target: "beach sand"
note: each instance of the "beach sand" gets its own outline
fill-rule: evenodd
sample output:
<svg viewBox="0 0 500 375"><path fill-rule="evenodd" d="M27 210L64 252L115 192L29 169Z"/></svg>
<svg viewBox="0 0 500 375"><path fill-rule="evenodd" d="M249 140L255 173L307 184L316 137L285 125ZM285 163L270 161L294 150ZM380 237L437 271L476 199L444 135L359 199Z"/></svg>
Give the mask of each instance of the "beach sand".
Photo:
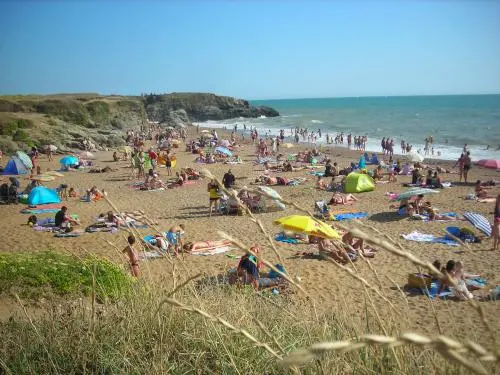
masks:
<svg viewBox="0 0 500 375"><path fill-rule="evenodd" d="M93 175L87 171L70 172L45 185L54 188L62 183L78 189L80 195L93 185L105 190L109 198L120 211L143 210L148 217L157 223L156 228L164 232L175 224L186 223L186 241L203 241L220 239L216 231L223 231L249 245L258 243L264 250L264 257L277 264L277 259L263 235L248 216L208 216L207 178L188 186L156 192L134 190L126 185L131 182L129 162L112 162L112 151L97 153L95 164L101 167L110 166L118 171ZM440 260L443 265L450 259L463 261L468 272L480 274L488 280L488 287L475 293L487 293L488 289L500 283L500 278L496 271L500 260L500 251L486 251L492 248L492 240L488 239L479 244L458 247L412 242L400 238L401 234L416 230L442 236L447 225L472 226L467 222L436 222L428 223L398 218L389 207L390 202L384 193L404 191L401 182L410 182L411 176L399 176L397 183L379 184L375 191L356 195L360 201L348 209L367 212L371 215L362 222L395 239L408 251L426 261ZM465 336L472 334L481 336L484 332L479 316L467 302L431 301L423 295L405 298L400 290L406 283L408 273L417 272L417 268L407 260L381 249L370 262L376 274L363 259L354 264L358 274L389 298L401 318L399 322L402 329L437 334L436 318L443 330L459 325ZM39 251L51 249L78 254L92 253L106 257L128 269L125 256L117 250L125 246L126 232L84 234L77 238L54 238L51 233L37 232L26 225L28 215L18 213L25 205L1 205L0 225L2 232L0 251ZM326 312L336 304L347 303L354 319L362 321L367 302L362 284L343 270L326 261L293 257L297 251L311 252L317 249L312 245L293 245L275 242L290 275L300 277L302 286L316 302L319 311ZM469 210L480 213L492 220L493 203L480 203L463 198L472 191L475 179L490 180L499 179L499 174L493 170L473 167L468 185L458 184L428 198L443 212L453 211L461 214ZM193 162L195 155L184 151L184 146L176 150L177 167L207 168L220 179L230 167L237 178L237 186L251 186L252 181L264 170L262 166L254 166L255 154L253 145L246 143L238 153L245 163L236 165L198 165ZM302 171L278 174L288 177L308 177L309 182L295 187L281 185L275 188L284 198L312 211L315 200L330 199L331 193L314 189L315 177ZM215 276L236 265L237 261L221 254L212 256L197 256L187 255L177 260L179 272ZM98 214L111 210L106 200L90 203L73 198L65 202L70 213L79 214L83 228L92 223ZM172 270L168 259L156 259L140 263L144 279L166 286ZM272 222L282 216L298 213L294 208L287 207L286 211L255 214L272 235L281 230ZM340 166L347 166L358 159L360 153L338 148L324 148ZM500 335L500 321L498 317L498 302L486 302L480 304L496 335ZM39 161L43 170L59 168L57 157L50 163L42 156ZM374 301L383 313L391 307L381 298ZM457 174L444 174L444 181L458 181ZM154 229L137 229L143 235L154 233ZM166 181L166 170L159 168L160 177ZM500 192L497 186L490 192L494 196ZM299 147L281 151L295 153ZM22 188L29 182L21 176ZM189 128L191 137L196 133L196 128ZM449 162L438 162L442 166L451 166ZM300 294L296 294L297 299L306 298ZM232 254L241 255L237 249Z"/></svg>

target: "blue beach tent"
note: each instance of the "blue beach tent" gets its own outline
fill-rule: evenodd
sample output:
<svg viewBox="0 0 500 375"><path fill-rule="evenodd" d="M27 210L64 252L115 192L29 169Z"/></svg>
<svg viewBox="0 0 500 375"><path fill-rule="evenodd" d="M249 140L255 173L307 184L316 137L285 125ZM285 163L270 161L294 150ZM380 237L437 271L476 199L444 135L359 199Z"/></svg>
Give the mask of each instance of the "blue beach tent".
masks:
<svg viewBox="0 0 500 375"><path fill-rule="evenodd" d="M53 203L60 203L61 200L56 191L43 186L33 188L28 197L28 205L39 205Z"/></svg>
<svg viewBox="0 0 500 375"><path fill-rule="evenodd" d="M12 156L9 160L7 164L2 173L4 175L14 175L27 174L28 170L21 160L18 156Z"/></svg>

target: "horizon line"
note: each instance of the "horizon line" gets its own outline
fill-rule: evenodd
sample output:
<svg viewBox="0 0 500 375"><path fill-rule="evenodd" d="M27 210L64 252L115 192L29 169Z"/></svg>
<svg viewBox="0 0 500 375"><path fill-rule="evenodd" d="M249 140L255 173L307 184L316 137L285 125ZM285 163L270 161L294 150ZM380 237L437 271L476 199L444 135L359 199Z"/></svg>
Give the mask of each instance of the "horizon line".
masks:
<svg viewBox="0 0 500 375"><path fill-rule="evenodd" d="M300 97L274 98L258 99L246 99L252 101L263 101L286 100L304 100L327 99L342 99L365 98L382 98L405 97L428 97L451 96L481 96L496 95L500 95L500 92L494 92L490 93L472 93L450 94L415 94L393 95L363 95L355 96L357 95L347 96L322 96Z"/></svg>

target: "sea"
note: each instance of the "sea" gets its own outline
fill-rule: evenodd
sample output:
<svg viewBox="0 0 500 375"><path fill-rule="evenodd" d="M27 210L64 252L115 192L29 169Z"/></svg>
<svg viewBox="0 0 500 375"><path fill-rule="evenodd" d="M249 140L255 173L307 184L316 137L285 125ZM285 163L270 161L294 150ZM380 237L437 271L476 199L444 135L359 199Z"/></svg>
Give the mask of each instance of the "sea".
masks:
<svg viewBox="0 0 500 375"><path fill-rule="evenodd" d="M381 138L388 137L395 140L395 153L400 153L401 139L413 145L412 149L424 154L425 138L431 136L433 140L434 155L430 153L425 157L449 160L458 159L466 143L472 160L489 159L500 159L500 95L454 95L450 96L405 96L330 98L304 99L261 100L250 101L253 106L269 106L279 111L280 116L272 118L261 117L253 119L239 118L221 121L209 121L198 124L203 127L233 129L236 124L238 134L249 134L250 127L256 127L260 136L267 134L277 135L282 128L291 141L291 129L298 127L316 131L321 130L322 137L316 142L326 144L326 135L333 137L339 133L344 132L344 144L338 147L347 147L345 138L347 134L367 136L367 151L381 152ZM247 131L242 131L246 125Z"/></svg>

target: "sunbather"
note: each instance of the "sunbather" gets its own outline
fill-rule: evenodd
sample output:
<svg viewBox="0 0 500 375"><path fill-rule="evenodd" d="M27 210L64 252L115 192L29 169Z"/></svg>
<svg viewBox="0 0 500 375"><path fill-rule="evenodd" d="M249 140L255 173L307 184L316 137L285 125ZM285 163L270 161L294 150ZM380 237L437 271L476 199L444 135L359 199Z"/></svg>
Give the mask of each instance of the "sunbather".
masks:
<svg viewBox="0 0 500 375"><path fill-rule="evenodd" d="M365 257L369 257L371 258L375 256L374 252L369 250L365 249L364 244L364 240L362 239L357 239L349 232L347 232L342 238L342 242L348 246L348 247L353 249L355 250L361 255Z"/></svg>
<svg viewBox="0 0 500 375"><path fill-rule="evenodd" d="M359 200L351 194L342 194L344 193L335 192L330 200L328 204L331 205L343 205L351 203Z"/></svg>
<svg viewBox="0 0 500 375"><path fill-rule="evenodd" d="M487 186L483 186L481 180L477 180L475 186L475 194L477 198L488 198L490 197L488 194L488 189L491 189L491 187Z"/></svg>
<svg viewBox="0 0 500 375"><path fill-rule="evenodd" d="M321 176L317 176L316 187L317 189L321 190L325 190L327 186L326 185Z"/></svg>
<svg viewBox="0 0 500 375"><path fill-rule="evenodd" d="M331 258L340 263L347 263L351 261L356 259L355 255L347 252L344 248L339 247L335 245L329 240L323 237L318 244L318 248L320 257Z"/></svg>

